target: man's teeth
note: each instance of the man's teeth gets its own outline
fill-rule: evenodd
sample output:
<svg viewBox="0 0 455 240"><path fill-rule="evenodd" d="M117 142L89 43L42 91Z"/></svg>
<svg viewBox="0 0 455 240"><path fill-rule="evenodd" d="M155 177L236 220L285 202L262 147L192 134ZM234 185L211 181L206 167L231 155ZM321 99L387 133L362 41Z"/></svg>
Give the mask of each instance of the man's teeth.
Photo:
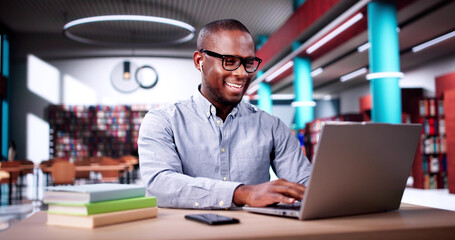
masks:
<svg viewBox="0 0 455 240"><path fill-rule="evenodd" d="M226 82L227 85L231 87L238 88L242 88L243 86L244 85L233 84L235 83L230 83Z"/></svg>

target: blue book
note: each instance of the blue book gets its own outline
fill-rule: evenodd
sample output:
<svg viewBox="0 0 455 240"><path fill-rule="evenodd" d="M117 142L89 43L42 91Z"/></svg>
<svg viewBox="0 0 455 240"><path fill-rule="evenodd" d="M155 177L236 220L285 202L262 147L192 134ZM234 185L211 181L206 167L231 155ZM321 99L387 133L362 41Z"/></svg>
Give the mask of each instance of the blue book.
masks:
<svg viewBox="0 0 455 240"><path fill-rule="evenodd" d="M145 196L145 187L137 185L117 184L88 184L86 185L62 186L58 186L48 187L44 193L44 197L43 202L48 204L49 203L68 203L79 204L113 200L129 198L141 197Z"/></svg>

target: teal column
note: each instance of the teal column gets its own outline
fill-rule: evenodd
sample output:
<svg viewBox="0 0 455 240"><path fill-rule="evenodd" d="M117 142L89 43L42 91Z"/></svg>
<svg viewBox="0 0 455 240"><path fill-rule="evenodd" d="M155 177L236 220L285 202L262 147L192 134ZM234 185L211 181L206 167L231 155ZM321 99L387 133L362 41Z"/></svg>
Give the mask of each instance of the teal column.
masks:
<svg viewBox="0 0 455 240"><path fill-rule="evenodd" d="M399 45L397 27L397 19L396 8L393 3L384 1L374 1L368 4L368 35L371 46L369 50L369 56L370 76L374 73L400 73ZM380 77L371 79L370 85L372 96L372 122L395 123L401 123L401 94L398 77Z"/></svg>
<svg viewBox="0 0 455 240"><path fill-rule="evenodd" d="M303 4L306 0L293 0L293 5L294 11Z"/></svg>
<svg viewBox="0 0 455 240"><path fill-rule="evenodd" d="M271 88L270 84L262 82L259 83L258 96L259 96L258 103L259 108L266 112L270 113L271 115L272 111L272 105L273 105L271 96L272 94ZM263 73L263 71L258 71L257 75L258 77L262 75Z"/></svg>
<svg viewBox="0 0 455 240"><path fill-rule="evenodd" d="M1 42L0 46L1 46L2 67L1 72L2 75L7 78L7 84L6 99L1 100L2 108L2 117L1 121L2 133L1 139L2 138L1 154L2 158L8 158L9 132L9 101L10 95L9 91L10 87L9 72L9 43L7 35L3 34L0 40Z"/></svg>
<svg viewBox="0 0 455 240"><path fill-rule="evenodd" d="M258 35L257 37L257 41L256 50L259 50L265 43L268 39L268 36L264 35Z"/></svg>
<svg viewBox="0 0 455 240"><path fill-rule="evenodd" d="M295 57L294 60L294 86L295 98L294 102L298 103L302 103L307 106L299 106L295 107L295 121L297 129L304 129L306 123L311 122L314 118L314 106L309 106L307 105L313 102L313 83L311 75L311 62L309 58L301 57ZM294 49L299 47L297 42L293 44Z"/></svg>

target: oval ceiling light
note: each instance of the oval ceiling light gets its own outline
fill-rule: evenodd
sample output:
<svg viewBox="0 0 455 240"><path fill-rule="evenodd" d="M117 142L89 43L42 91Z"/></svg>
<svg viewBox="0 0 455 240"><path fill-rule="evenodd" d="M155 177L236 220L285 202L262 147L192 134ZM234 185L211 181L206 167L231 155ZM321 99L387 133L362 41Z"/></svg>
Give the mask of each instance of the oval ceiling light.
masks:
<svg viewBox="0 0 455 240"><path fill-rule="evenodd" d="M84 43L96 45L124 45L122 44L116 44L102 41L98 41L78 36L73 34L68 30L73 27L85 24L97 22L118 21L136 21L145 22L160 23L170 25L184 29L189 31L188 35L178 39L173 40L160 43L156 43L146 44L149 46L153 45L154 46L171 45L183 43L187 42L193 39L195 35L196 30L193 26L184 22L172 19L159 17L139 15L105 15L103 16L99 16L83 18L71 21L64 25L63 29L64 35L73 40L78 41Z"/></svg>

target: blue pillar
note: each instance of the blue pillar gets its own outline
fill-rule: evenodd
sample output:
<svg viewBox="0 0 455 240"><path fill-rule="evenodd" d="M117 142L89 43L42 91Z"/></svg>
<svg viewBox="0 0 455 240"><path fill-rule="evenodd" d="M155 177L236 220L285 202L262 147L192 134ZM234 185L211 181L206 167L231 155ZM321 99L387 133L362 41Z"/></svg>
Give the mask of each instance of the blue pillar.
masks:
<svg viewBox="0 0 455 240"><path fill-rule="evenodd" d="M257 40L256 50L259 50L264 44L268 39L269 38L265 35L259 35L257 36L258 42Z"/></svg>
<svg viewBox="0 0 455 240"><path fill-rule="evenodd" d="M295 57L294 60L294 82L295 102L300 103L304 103L308 104L313 102L313 83L311 75L311 63L310 59L303 57ZM297 129L304 129L306 123L311 122L314 118L314 106L299 106L295 108L295 121ZM293 44L294 49L299 47L297 42Z"/></svg>
<svg viewBox="0 0 455 240"><path fill-rule="evenodd" d="M272 101L271 97L272 93L270 84L262 82L259 83L258 96L259 96L258 103L259 108L269 113L272 113ZM263 73L263 71L259 71L257 74L258 77L262 75Z"/></svg>
<svg viewBox="0 0 455 240"><path fill-rule="evenodd" d="M371 46L369 50L369 60L370 72L369 77L373 73L380 73L384 72L393 73L400 73L399 46L397 28L397 19L396 8L393 3L385 1L373 1L368 4L368 35ZM401 123L401 93L399 85L399 77L381 77L372 79L370 84L372 96L372 122L397 123Z"/></svg>
<svg viewBox="0 0 455 240"><path fill-rule="evenodd" d="M10 95L9 91L10 87L9 72L9 42L8 38L6 34L2 34L0 39L1 45L0 43L1 49L2 65L1 74L7 78L7 84L6 99L3 99L0 104L2 104L2 118L1 120L2 134L1 158L8 158L9 129L9 101Z"/></svg>
<svg viewBox="0 0 455 240"><path fill-rule="evenodd" d="M293 5L294 11L303 4L306 0L293 0Z"/></svg>

